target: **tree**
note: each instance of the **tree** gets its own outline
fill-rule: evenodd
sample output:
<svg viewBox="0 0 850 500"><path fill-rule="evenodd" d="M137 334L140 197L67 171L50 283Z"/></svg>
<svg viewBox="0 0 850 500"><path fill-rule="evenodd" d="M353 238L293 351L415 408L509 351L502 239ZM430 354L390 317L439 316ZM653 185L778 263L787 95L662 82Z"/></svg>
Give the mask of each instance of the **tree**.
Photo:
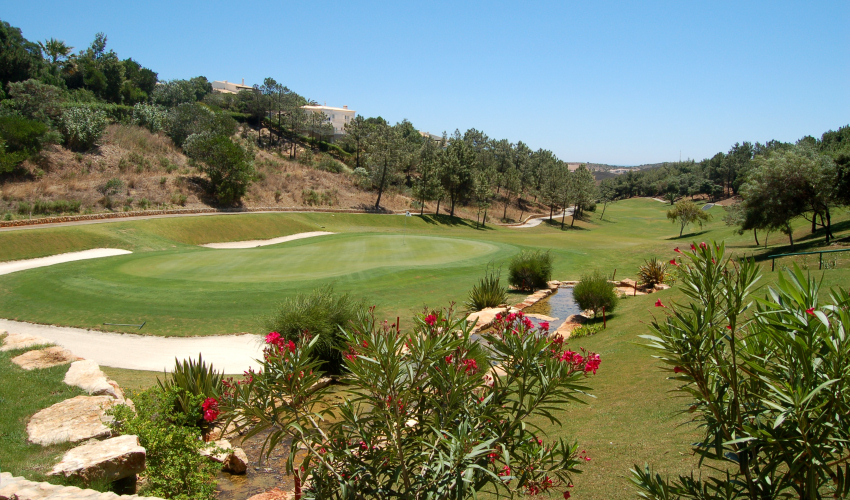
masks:
<svg viewBox="0 0 850 500"><path fill-rule="evenodd" d="M47 125L53 125L62 113L63 98L61 89L57 87L43 83L35 79L31 79L19 82L8 83L8 99L4 100L0 106L4 110L11 111L26 118L39 121Z"/></svg>
<svg viewBox="0 0 850 500"><path fill-rule="evenodd" d="M647 468L634 467L632 479L643 499L746 499L750 500L846 498L850 487L847 464L850 424L845 417L850 411L850 319L850 295L846 289L836 289L822 306L818 279L806 276L798 267L784 275L760 299L753 296L761 272L758 263L725 255L725 245L702 244L678 259L680 288L691 304L665 306L660 300L655 304L667 313L650 325L650 335L643 336L668 378L678 384L674 391L689 400L684 406L703 435L692 450L713 471L723 471L721 476L703 479L699 473L667 479Z"/></svg>
<svg viewBox="0 0 850 500"><path fill-rule="evenodd" d="M68 57L73 49L74 48L69 46L63 41L57 40L53 38L49 38L43 42L37 42L42 52L50 58L51 71L55 73L57 72L60 61Z"/></svg>
<svg viewBox="0 0 850 500"><path fill-rule="evenodd" d="M377 189L378 193L374 209L379 209L383 192L394 179L402 162L405 161L405 156L411 153L401 136L399 127L395 126L382 125L374 128L373 132L369 137L369 143L367 147L367 161L369 166L373 186Z"/></svg>
<svg viewBox="0 0 850 500"><path fill-rule="evenodd" d="M703 224L711 219L710 214L703 210L693 202L689 200L682 200L673 205L675 206L667 211L667 218L680 225L680 232L679 236L681 238L684 228L693 223L697 223L701 229Z"/></svg>
<svg viewBox="0 0 850 500"><path fill-rule="evenodd" d="M420 204L420 215L424 214L424 209L426 201L436 200L440 195L441 186L440 181L440 158L443 153L441 147L431 140L427 140L420 150L419 175L414 182L413 188L413 192Z"/></svg>
<svg viewBox="0 0 850 500"><path fill-rule="evenodd" d="M187 141L187 154L192 158L201 162L200 170L208 175L210 182L210 190L222 205L231 205L239 202L246 192L249 185L255 176L253 161L254 157L253 153L240 145L235 143L228 136L199 134L194 136L192 141Z"/></svg>
<svg viewBox="0 0 850 500"><path fill-rule="evenodd" d="M618 199L615 186L609 179L605 179L600 184L598 190L599 196L598 201L603 204L603 209L600 215L600 220L604 219L604 214L608 204L615 202Z"/></svg>
<svg viewBox="0 0 850 500"><path fill-rule="evenodd" d="M449 215L454 216L456 204L469 193L472 185L472 166L474 161L473 154L468 143L464 140L457 129L449 141L446 151L442 156L441 174L442 184L451 204Z"/></svg>
<svg viewBox="0 0 850 500"><path fill-rule="evenodd" d="M490 206L491 201L493 197L493 192L491 188L492 184L492 180L495 174L494 170L490 169L476 170L473 174L473 196L477 210L477 218L476 225L480 222L482 226L486 227L486 219L487 211Z"/></svg>
<svg viewBox="0 0 850 500"><path fill-rule="evenodd" d="M574 209L571 227L574 223L576 218L582 217L584 211L596 198L597 194L597 190L594 176L586 166L583 164L571 174L572 200L574 204Z"/></svg>
<svg viewBox="0 0 850 500"><path fill-rule="evenodd" d="M362 115L358 115L343 126L346 133L343 139L344 143L350 145L353 149L355 157L355 168L361 168L361 154L363 153L369 132L369 127Z"/></svg>
<svg viewBox="0 0 850 500"><path fill-rule="evenodd" d="M9 82L17 82L37 77L43 68L44 63L39 45L23 38L20 28L12 27L8 22L0 21L0 90L5 90Z"/></svg>

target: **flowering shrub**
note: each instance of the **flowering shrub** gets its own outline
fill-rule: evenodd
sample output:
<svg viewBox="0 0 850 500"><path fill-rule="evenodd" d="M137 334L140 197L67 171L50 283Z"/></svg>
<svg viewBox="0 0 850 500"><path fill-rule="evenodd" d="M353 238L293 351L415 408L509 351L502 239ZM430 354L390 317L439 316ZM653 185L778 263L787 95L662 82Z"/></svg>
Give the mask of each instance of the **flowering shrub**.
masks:
<svg viewBox="0 0 850 500"><path fill-rule="evenodd" d="M652 335L645 336L681 392L689 398L688 409L705 434L693 450L715 470L727 471L726 480L702 480L692 476L667 479L647 469L634 468L632 479L644 499L700 498L705 499L849 498L850 492L850 322L850 296L845 288L832 291L828 305L820 305L819 281L805 275L798 267L779 278L762 299L750 297L761 274L754 261L735 262L725 255L724 245L692 244L689 252L674 249L683 291L692 302L685 306L655 302L665 316L651 324Z"/></svg>
<svg viewBox="0 0 850 500"><path fill-rule="evenodd" d="M488 491L498 494L537 493L570 487L570 476L589 458L566 440L546 440L541 430L527 423L529 419L542 417L557 425L556 408L587 394L585 379L598 371L600 360L598 354L570 350L560 337L551 339L546 330L535 330L530 320L520 313L498 316L494 330L476 339L465 319L454 319L452 309L427 312L413 319L413 329L400 332L395 325L376 321L372 310L360 314L355 325L344 332L347 347L344 359L349 372L346 399L338 408L325 404L310 350L317 340L306 337L292 347L273 333L268 335L262 371L249 383L237 385L227 407L231 419L251 428L250 433L271 430L265 446L268 453L288 436L292 437L288 470L296 475L296 484L310 476L304 498L473 498L477 492ZM299 447L307 452L295 464L295 452ZM333 416L333 424L322 424L322 417Z"/></svg>
<svg viewBox="0 0 850 500"><path fill-rule="evenodd" d="M168 111L164 107L154 104L138 103L133 106L133 124L146 128L153 133L156 133L163 130L167 122L168 116Z"/></svg>
<svg viewBox="0 0 850 500"><path fill-rule="evenodd" d="M86 151L95 147L105 130L108 123L106 115L103 111L90 109L83 107L73 107L65 110L60 118L59 129L65 141L65 145L70 149L77 151Z"/></svg>

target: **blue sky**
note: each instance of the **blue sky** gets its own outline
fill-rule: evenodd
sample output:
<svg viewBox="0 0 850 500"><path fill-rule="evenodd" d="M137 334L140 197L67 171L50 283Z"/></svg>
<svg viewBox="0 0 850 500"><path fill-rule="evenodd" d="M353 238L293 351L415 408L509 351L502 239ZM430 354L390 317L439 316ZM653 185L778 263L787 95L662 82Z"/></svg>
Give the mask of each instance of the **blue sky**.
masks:
<svg viewBox="0 0 850 500"><path fill-rule="evenodd" d="M6 2L0 18L19 28L30 41L56 37L79 49L88 45L99 30L108 34L108 47L158 72L161 80L197 76L254 84L269 76L308 98L336 106L346 105L366 116L382 116L392 122L407 118L419 129L435 133L475 127L492 137L524 141L533 148L552 149L562 160L631 165L687 158L703 159L740 141L793 140L850 124L850 2L843 0L811 2L635 1L465 2L188 2L155 0L144 2Z"/></svg>

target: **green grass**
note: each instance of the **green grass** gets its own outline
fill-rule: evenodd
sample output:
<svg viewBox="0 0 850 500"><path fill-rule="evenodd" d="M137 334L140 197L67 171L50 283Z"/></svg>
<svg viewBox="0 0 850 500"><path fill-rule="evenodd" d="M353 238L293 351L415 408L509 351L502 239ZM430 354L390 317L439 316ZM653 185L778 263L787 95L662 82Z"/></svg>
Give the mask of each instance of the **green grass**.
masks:
<svg viewBox="0 0 850 500"><path fill-rule="evenodd" d="M592 267L632 279L645 258L671 259L674 246L687 247L691 241L724 240L732 253L753 255L767 264L763 286L776 280L763 256L790 251L785 235L771 235L768 250L754 248L751 234L737 235L722 223L723 208L711 208L715 220L679 240L677 227L665 220L665 204L647 200L629 200L609 206L604 222L595 214L563 232L557 224L544 224L532 229L488 228L480 231L470 222L444 217L413 217L343 214L259 214L165 219L0 233L0 261L101 246L115 246L135 251L133 255L73 263L0 277L0 315L50 323L94 327L107 320L150 321L141 333L183 335L259 330L261 317L271 314L280 299L331 280L338 291L348 291L377 305L383 317L402 316L402 322L426 303L436 306L463 301L489 261L505 265L511 256L523 249L552 250L555 279L576 279ZM629 467L649 463L665 474L689 474L697 463L688 446L699 435L680 412L686 401L669 397L672 387L638 338L657 311L653 302L682 300L682 293L675 288L658 294L623 299L604 331L572 343L600 353L603 361L599 373L589 380L595 396L587 405L570 405L561 412L562 427L541 423L553 437L575 438L593 459L576 478L575 498L590 499L634 498L627 480ZM24 473L50 460L27 452L21 441L11 448L8 428L20 428L28 415L67 396L49 395L53 391L70 391L61 385L61 369L41 374L22 373L9 365L7 353L0 354L0 459L4 468ZM343 233L250 250L209 250L193 246L200 243L269 238L316 229ZM104 368L105 372L128 390L151 387L160 373ZM786 259L778 267L794 261L808 264L824 281L825 289L850 282L848 265L819 274L811 259ZM822 234L809 235L804 220L797 225L795 252L822 248ZM846 240L850 227L846 212L834 215L838 237ZM25 459L9 459L12 453L24 453ZM17 404L7 413L8 400ZM509 301L522 298L512 293Z"/></svg>
<svg viewBox="0 0 850 500"><path fill-rule="evenodd" d="M31 416L40 410L66 399L83 394L81 390L64 384L63 379L69 365L29 371L25 371L10 361L11 359L31 349L0 352L0 469L16 476L24 476L29 479L39 481L46 479L46 475L60 456L74 445L69 444L44 447L27 441L26 424Z"/></svg>

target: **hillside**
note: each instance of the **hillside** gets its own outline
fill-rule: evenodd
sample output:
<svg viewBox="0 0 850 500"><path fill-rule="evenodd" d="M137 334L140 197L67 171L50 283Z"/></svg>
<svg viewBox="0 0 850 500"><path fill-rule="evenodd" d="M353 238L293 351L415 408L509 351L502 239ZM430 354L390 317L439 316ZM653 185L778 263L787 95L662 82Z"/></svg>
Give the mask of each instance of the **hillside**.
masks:
<svg viewBox="0 0 850 500"><path fill-rule="evenodd" d="M36 157L26 161L15 175L8 177L0 185L0 217L4 220L26 219L55 215L183 208L205 208L218 206L205 188L207 179L167 136L134 125L110 124L97 149L84 153L75 153L59 145L50 145ZM373 210L377 193L358 184L359 179L347 165L302 143L298 146L297 161L289 160L288 154L257 149L254 163L257 174L241 204L244 208L328 208ZM414 210L415 203L403 185L385 192L381 201L382 210ZM489 213L501 217L504 210L504 200L497 199ZM455 214L465 217L476 218L475 208L460 207ZM517 219L521 214L514 202L507 211L508 219ZM239 134L254 139L258 132L244 125ZM437 203L428 203L425 211L434 212ZM441 206L441 213L447 213L445 200Z"/></svg>

